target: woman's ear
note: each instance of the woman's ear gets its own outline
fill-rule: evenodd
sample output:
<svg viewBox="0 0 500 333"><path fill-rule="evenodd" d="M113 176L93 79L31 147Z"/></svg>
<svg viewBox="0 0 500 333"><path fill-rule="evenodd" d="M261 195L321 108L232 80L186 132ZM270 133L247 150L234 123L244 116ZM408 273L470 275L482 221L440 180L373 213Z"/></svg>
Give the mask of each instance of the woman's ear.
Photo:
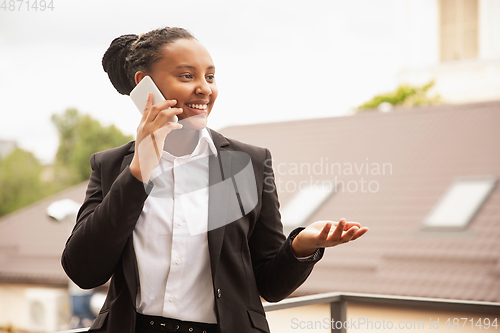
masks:
<svg viewBox="0 0 500 333"><path fill-rule="evenodd" d="M147 74L141 71L137 71L139 72L136 72L135 77L134 77L136 85L146 76L147 76Z"/></svg>

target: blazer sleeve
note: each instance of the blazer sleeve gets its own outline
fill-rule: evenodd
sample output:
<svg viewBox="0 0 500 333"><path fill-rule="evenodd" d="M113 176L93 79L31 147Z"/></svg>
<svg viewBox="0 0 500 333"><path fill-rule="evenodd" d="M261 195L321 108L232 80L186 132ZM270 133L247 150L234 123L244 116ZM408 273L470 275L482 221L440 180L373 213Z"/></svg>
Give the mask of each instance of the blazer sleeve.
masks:
<svg viewBox="0 0 500 333"><path fill-rule="evenodd" d="M264 183L262 193L262 205L259 217L249 241L253 267L259 293L266 301L277 302L287 297L305 281L311 272L315 263L321 259L324 252L323 248L318 249L312 256L305 259L299 259L293 253L291 245L293 238L304 228L298 228L292 231L289 237L285 238L279 210L279 204L272 166L270 152L266 148L266 156L263 174Z"/></svg>
<svg viewBox="0 0 500 333"><path fill-rule="evenodd" d="M100 158L105 158L95 153L90 160L92 171L84 202L78 213L76 223L71 235L67 241L61 260L63 268L72 281L84 289L89 289L102 285L109 280L120 260L122 252L129 238L132 234L137 220L142 211L147 195L143 182L134 177L127 166L114 181L107 193L103 194L103 179L106 175L102 173Z"/></svg>

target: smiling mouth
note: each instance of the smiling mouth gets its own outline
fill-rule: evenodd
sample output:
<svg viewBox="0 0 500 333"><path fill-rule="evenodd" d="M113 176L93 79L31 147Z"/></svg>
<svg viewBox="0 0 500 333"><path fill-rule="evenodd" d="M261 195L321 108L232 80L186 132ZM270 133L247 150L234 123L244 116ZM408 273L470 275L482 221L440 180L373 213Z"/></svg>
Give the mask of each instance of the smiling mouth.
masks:
<svg viewBox="0 0 500 333"><path fill-rule="evenodd" d="M195 109L202 110L206 110L207 108L207 104L185 104L189 107Z"/></svg>

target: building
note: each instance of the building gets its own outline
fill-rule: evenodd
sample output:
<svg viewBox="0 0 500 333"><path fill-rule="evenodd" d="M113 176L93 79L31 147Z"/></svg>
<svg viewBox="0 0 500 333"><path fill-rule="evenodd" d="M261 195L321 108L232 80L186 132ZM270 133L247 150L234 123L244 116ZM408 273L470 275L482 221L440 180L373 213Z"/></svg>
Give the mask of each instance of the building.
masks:
<svg viewBox="0 0 500 333"><path fill-rule="evenodd" d="M81 204L84 199L86 186L85 182L23 208L0 218L0 327L6 327L10 325L18 329L46 331L45 328L56 330L67 326L69 313L68 279L61 266L60 259L66 241L74 225L74 219L68 218L58 222L47 214L47 209L52 203L65 199L70 199Z"/></svg>
<svg viewBox="0 0 500 333"><path fill-rule="evenodd" d="M395 25L401 62L398 77L399 84L423 85L434 79L436 85L432 88L446 103L467 103L500 99L500 21L500 3L494 0L404 0L394 2Z"/></svg>

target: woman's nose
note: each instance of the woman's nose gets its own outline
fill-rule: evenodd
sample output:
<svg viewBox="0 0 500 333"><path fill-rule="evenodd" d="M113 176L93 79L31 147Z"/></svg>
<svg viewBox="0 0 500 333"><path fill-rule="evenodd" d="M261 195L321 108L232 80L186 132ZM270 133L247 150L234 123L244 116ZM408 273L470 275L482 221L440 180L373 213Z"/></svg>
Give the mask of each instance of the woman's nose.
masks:
<svg viewBox="0 0 500 333"><path fill-rule="evenodd" d="M202 94L208 96L212 94L212 91L210 87L209 83L204 80L202 80L198 85L195 91L197 95L198 94Z"/></svg>

